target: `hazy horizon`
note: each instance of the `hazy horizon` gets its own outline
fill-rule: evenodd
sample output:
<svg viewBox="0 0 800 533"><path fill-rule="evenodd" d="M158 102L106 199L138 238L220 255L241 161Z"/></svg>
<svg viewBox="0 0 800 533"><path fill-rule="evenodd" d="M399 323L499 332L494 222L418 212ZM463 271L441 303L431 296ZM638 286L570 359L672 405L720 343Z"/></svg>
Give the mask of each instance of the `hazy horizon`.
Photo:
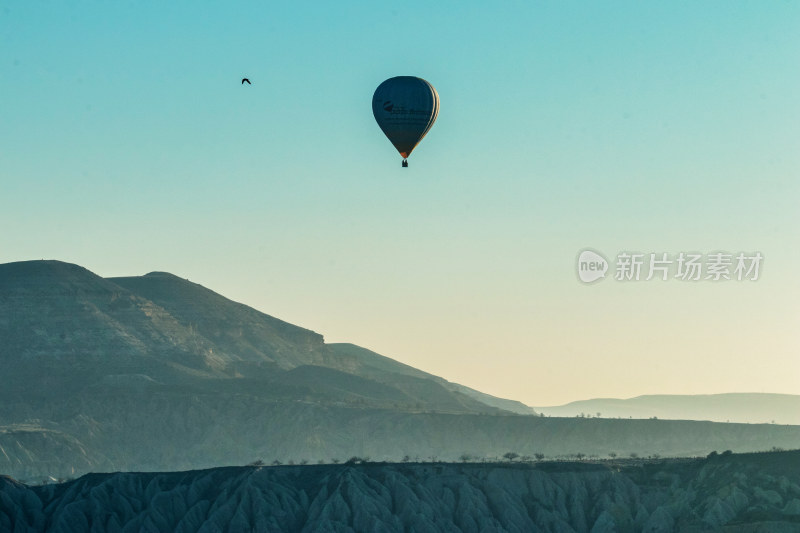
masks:
<svg viewBox="0 0 800 533"><path fill-rule="evenodd" d="M159 3L147 1L129 5L17 3L0 7L0 174L4 203L0 218L0 263L45 258L78 264L105 278L168 271L275 317L322 334L328 342L350 342L482 392L535 405L556 405L592 398L630 398L647 394L706 394L744 392L799 394L800 249L800 155L798 151L800 3L713 2L681 6L630 2L445 6L411 2L401 11L364 2L314 6L296 5ZM613 261L619 252L762 254L759 280L616 281L612 267L607 279L586 286L576 278L576 257L589 247ZM370 104L373 91L384 79L409 74L428 79L442 98L439 119L402 170L399 157L373 120Z"/></svg>

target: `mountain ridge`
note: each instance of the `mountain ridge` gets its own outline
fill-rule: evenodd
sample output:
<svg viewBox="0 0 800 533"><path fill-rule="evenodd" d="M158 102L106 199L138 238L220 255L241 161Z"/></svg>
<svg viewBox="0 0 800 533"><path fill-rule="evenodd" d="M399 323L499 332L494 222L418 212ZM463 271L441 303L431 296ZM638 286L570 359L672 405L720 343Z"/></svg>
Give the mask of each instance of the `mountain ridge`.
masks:
<svg viewBox="0 0 800 533"><path fill-rule="evenodd" d="M0 264L0 471L22 477L74 475L97 470L170 470L217 466L231 461L344 459L353 455L395 460L404 456L457 459L463 455L490 458L512 451L525 455L560 456L582 454L704 455L715 448L748 451L788 448L800 440L800 426L717 424L711 422L548 418L534 416L519 402L490 397L349 343L326 344L321 334L277 319L171 274L155 272L145 276L104 279L77 265L51 261Z"/></svg>
<svg viewBox="0 0 800 533"><path fill-rule="evenodd" d="M445 410L469 412L502 412L502 408L483 402L479 394L464 394L457 385L352 344L325 345L323 335L289 323L222 296L198 284L166 272L155 271L142 276L103 278L78 265L50 260L0 264L0 352L0 370L5 371L7 385L21 394L40 372L51 390L67 386L72 392L109 379L105 376L143 375L154 383L181 385L192 383L211 384L213 380L244 379L275 381L283 372L309 365L337 369L340 381L349 381L344 374L352 374L398 391L397 397L407 396L415 411L447 406ZM494 403L524 411L526 407L510 400L494 399ZM315 371L305 371L310 379Z"/></svg>

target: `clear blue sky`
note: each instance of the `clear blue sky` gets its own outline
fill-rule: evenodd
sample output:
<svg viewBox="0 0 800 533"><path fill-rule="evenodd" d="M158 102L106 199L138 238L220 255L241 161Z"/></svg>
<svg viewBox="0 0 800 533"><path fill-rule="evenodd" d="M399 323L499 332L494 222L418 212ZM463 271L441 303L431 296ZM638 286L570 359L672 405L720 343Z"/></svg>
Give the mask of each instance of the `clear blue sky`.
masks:
<svg viewBox="0 0 800 533"><path fill-rule="evenodd" d="M2 1L0 15L0 262L50 257L80 264L105 277L167 270L268 313L322 333L331 342L349 341L483 391L541 405L599 396L750 391L800 393L800 249L800 2L407 2L393 7L372 3ZM759 251L765 256L761 280L751 283L613 282L582 286L575 277L574 258L586 246L613 256L618 252ZM435 85L442 101L438 121L411 158L408 170L373 121L370 97L381 80L398 75L419 75Z"/></svg>

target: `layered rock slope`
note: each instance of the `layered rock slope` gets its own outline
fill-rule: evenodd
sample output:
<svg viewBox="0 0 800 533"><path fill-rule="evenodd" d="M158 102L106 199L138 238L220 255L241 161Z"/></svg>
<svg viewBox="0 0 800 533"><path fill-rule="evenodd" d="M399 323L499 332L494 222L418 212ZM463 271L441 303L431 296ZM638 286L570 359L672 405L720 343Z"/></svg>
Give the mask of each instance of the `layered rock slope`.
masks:
<svg viewBox="0 0 800 533"><path fill-rule="evenodd" d="M165 272L136 277L104 279L79 266L55 261L34 261L0 265L0 473L26 480L80 475L87 472L125 470L183 470L246 463L258 459L287 461L343 459L355 455L395 461L405 456L455 461L462 455L492 458L511 451L524 455L542 453L551 458L572 454L704 455L713 450L752 451L794 447L800 440L800 426L725 424L683 421L540 418L518 402L495 398L431 375L352 344L326 344L322 336L227 299L203 287Z"/></svg>
<svg viewBox="0 0 800 533"><path fill-rule="evenodd" d="M64 484L30 487L6 478L0 480L0 530L20 532L117 531L232 532L364 532L397 531L454 532L704 532L788 532L800 530L800 452L719 456L708 459L627 464L543 463L532 465L488 464L378 464L221 468L194 472L92 474Z"/></svg>

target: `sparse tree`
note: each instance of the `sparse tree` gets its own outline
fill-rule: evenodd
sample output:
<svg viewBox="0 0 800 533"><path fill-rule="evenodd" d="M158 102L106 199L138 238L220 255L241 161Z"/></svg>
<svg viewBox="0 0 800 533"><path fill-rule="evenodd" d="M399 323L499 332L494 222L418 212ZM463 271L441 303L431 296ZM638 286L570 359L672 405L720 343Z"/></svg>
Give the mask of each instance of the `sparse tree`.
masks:
<svg viewBox="0 0 800 533"><path fill-rule="evenodd" d="M534 455L537 461L541 461L544 459L545 455L542 453L535 453Z"/></svg>
<svg viewBox="0 0 800 533"><path fill-rule="evenodd" d="M611 459L615 459L617 457L617 453L615 452L609 452L608 455Z"/></svg>
<svg viewBox="0 0 800 533"><path fill-rule="evenodd" d="M304 465L308 464L308 460L307 459L303 459L299 461L299 463L300 465Z"/></svg>
<svg viewBox="0 0 800 533"><path fill-rule="evenodd" d="M597 412L596 415L597 418L600 418L601 416L601 412Z"/></svg>
<svg viewBox="0 0 800 533"><path fill-rule="evenodd" d="M252 462L247 465L247 466L256 467L264 466L265 463L260 459L257 460Z"/></svg>
<svg viewBox="0 0 800 533"><path fill-rule="evenodd" d="M463 464L471 460L473 458L468 454L462 454L459 458Z"/></svg>
<svg viewBox="0 0 800 533"><path fill-rule="evenodd" d="M583 460L584 456L585 457L587 456L583 453L579 453L581 452L577 453L576 452L575 456L579 461Z"/></svg>
<svg viewBox="0 0 800 533"><path fill-rule="evenodd" d="M278 466L282 464L278 459L275 459L272 463L271 462L272 466Z"/></svg>
<svg viewBox="0 0 800 533"><path fill-rule="evenodd" d="M338 464L340 461L340 459L336 458L332 458L331 460L333 464Z"/></svg>
<svg viewBox="0 0 800 533"><path fill-rule="evenodd" d="M631 452L629 455L630 458L634 459L638 458L638 454L635 452Z"/></svg>
<svg viewBox="0 0 800 533"><path fill-rule="evenodd" d="M404 455L401 461L404 463L406 463L410 462L411 459L409 455Z"/></svg>
<svg viewBox="0 0 800 533"><path fill-rule="evenodd" d="M503 455L503 459L504 458L510 462L512 462L517 458L519 457L519 454L515 452L508 452Z"/></svg>

